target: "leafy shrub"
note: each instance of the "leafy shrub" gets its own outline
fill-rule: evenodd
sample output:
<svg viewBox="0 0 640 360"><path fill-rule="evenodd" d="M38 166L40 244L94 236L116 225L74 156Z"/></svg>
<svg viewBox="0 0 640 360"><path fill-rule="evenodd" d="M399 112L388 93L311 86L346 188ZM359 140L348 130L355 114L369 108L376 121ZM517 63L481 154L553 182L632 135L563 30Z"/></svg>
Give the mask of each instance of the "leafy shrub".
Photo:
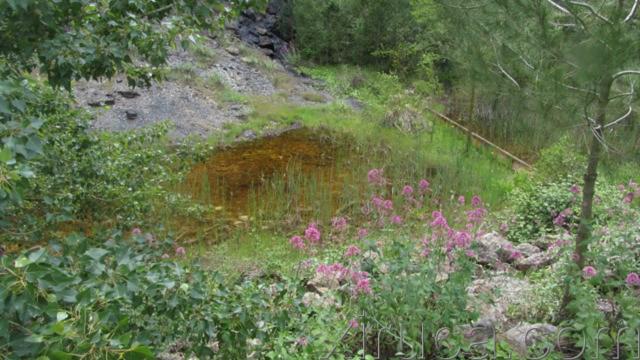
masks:
<svg viewBox="0 0 640 360"><path fill-rule="evenodd" d="M508 238L515 242L526 242L546 233L553 233L563 229L568 229L577 226L581 209L581 188L577 185L578 181L571 177L567 177L555 181L545 182L533 180L524 184L512 192L512 216L508 223ZM623 208L623 195L618 189L601 180L597 185L596 197L594 203L594 224L604 224Z"/></svg>
<svg viewBox="0 0 640 360"><path fill-rule="evenodd" d="M224 358L245 358L253 351L266 351L275 334L281 335L304 318L292 298L298 291L296 282L243 281L227 285L218 274L205 271L196 265L183 265L170 259L164 252L182 254L181 248L174 251L172 241L158 241L151 235L135 235L127 239L115 232L108 240L99 242L74 234L59 242L52 242L48 248L39 248L25 252L16 257L3 256L0 274L0 310L4 314L0 321L0 344L4 355L13 358L35 358L39 356L62 359L78 356L89 358L152 358L161 352Z"/></svg>
<svg viewBox="0 0 640 360"><path fill-rule="evenodd" d="M536 179L551 181L571 177L576 179L582 176L585 170L584 165L587 163L586 158L576 147L576 143L571 141L568 137L565 137L548 148L541 151L540 157L536 164L536 171L535 175Z"/></svg>
<svg viewBox="0 0 640 360"><path fill-rule="evenodd" d="M116 133L99 133L90 128L89 115L84 111L72 108L68 99L46 88L40 88L39 102L29 109L40 121L40 147L45 155L33 158L27 163L37 175L23 185L24 191L30 195L20 202L6 203L5 213L9 214L0 225L11 230L15 233L28 234L23 240L39 239L46 227L70 221L90 221L96 223L108 220L127 225L140 221L150 214L156 204L168 195L165 185L180 178L183 166L188 165L188 161L180 165L175 154L169 149L166 135L170 124L165 123L135 131Z"/></svg>

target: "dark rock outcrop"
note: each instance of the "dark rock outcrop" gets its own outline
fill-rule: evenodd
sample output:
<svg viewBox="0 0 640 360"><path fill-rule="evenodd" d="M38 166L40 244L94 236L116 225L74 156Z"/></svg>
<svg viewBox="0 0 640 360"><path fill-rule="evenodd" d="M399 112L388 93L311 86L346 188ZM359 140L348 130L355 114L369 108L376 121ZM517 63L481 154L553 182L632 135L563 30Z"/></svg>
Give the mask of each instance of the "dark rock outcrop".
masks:
<svg viewBox="0 0 640 360"><path fill-rule="evenodd" d="M291 40L280 27L281 22L286 5L286 0L272 0L267 7L266 13L260 13L253 9L244 10L238 19L227 26L227 29L234 31L237 36L243 41L263 49L264 54L281 61L285 60L290 48L289 40Z"/></svg>

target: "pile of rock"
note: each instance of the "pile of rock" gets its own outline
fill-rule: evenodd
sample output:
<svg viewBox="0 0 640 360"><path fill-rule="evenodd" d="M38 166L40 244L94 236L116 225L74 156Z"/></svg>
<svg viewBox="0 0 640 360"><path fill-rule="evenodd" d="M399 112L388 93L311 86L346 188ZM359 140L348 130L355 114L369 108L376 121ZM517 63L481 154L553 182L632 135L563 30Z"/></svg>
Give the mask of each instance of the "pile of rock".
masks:
<svg viewBox="0 0 640 360"><path fill-rule="evenodd" d="M247 43L252 44L260 48L265 55L284 61L289 51L289 42L281 37L282 33L278 31L278 26L282 13L284 5L284 1L271 1L268 6L266 13L260 13L252 9L244 10L236 21L227 24L227 29L234 31L237 36L243 41Z"/></svg>

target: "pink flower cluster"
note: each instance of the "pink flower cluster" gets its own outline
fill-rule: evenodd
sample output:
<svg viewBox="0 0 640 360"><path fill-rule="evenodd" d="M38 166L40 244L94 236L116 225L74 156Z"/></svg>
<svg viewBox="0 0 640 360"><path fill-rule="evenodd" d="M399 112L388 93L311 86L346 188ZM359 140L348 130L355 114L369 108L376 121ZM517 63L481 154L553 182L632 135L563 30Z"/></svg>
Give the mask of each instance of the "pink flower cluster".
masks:
<svg viewBox="0 0 640 360"><path fill-rule="evenodd" d="M581 187L576 184L575 184L571 186L569 190L574 194L577 195L581 193L582 191Z"/></svg>
<svg viewBox="0 0 640 360"><path fill-rule="evenodd" d="M376 169L374 168L369 171L367 175L368 178L368 182L372 185L377 186L382 186L386 184L386 180L384 177L384 173L383 169Z"/></svg>
<svg viewBox="0 0 640 360"><path fill-rule="evenodd" d="M312 243L316 243L320 242L321 237L321 233L316 223L311 223L307 228L304 233L305 238Z"/></svg>
<svg viewBox="0 0 640 360"><path fill-rule="evenodd" d="M413 187L409 185L405 185L403 188L402 193L402 195L406 197L407 198L409 198L413 196L414 191Z"/></svg>
<svg viewBox="0 0 640 360"><path fill-rule="evenodd" d="M346 218L342 217L334 217L332 220L332 227L335 231L342 232L346 230L348 226Z"/></svg>
<svg viewBox="0 0 640 360"><path fill-rule="evenodd" d="M592 266L585 266L582 271L583 275L583 276L585 279L589 279L595 277L597 274L597 270Z"/></svg>
<svg viewBox="0 0 640 360"><path fill-rule="evenodd" d="M335 263L333 264L320 264L315 272L322 277L327 279L341 281L349 281L352 285L352 292L354 295L365 294L372 294L371 281L367 272L357 271L353 271L339 263Z"/></svg>
<svg viewBox="0 0 640 360"><path fill-rule="evenodd" d="M628 274L625 281L626 281L627 285L631 286L640 287L640 276L638 273L632 272Z"/></svg>
<svg viewBox="0 0 640 360"><path fill-rule="evenodd" d="M573 210L571 208L567 208L559 213L554 219L553 221L554 225L561 227L566 225L566 218L571 215L573 214Z"/></svg>
<svg viewBox="0 0 640 360"><path fill-rule="evenodd" d="M419 182L419 186L420 192L424 194L425 193L429 190L430 184L426 179L421 179Z"/></svg>
<svg viewBox="0 0 640 360"><path fill-rule="evenodd" d="M476 208L466 212L467 219L467 223L464 230L456 230L452 228L446 218L441 211L433 211L431 215L431 219L430 225L432 230L431 237L427 237L422 242L424 247L420 255L427 256L431 253L431 248L437 240L444 240L444 250L448 253L455 249L464 249L467 256L474 257L475 253L469 249L473 241L480 233L478 230L480 225L486 216L487 211L482 205L481 199L477 195L473 197L471 202ZM457 202L461 205L466 204L466 199L460 197Z"/></svg>
<svg viewBox="0 0 640 360"><path fill-rule="evenodd" d="M293 236L289 239L289 243L296 249L301 250L306 248L305 239L311 244L316 244L320 242L321 237L321 233L316 223L310 223L304 232L304 238L297 235Z"/></svg>
<svg viewBox="0 0 640 360"><path fill-rule="evenodd" d="M631 179L626 187L624 184L619 185L619 189L624 193L623 202L627 204L631 204L635 198L639 198L640 196L640 187L637 183L632 180Z"/></svg>
<svg viewBox="0 0 640 360"><path fill-rule="evenodd" d="M351 257L359 255L361 252L361 251L358 246L352 245L348 247L344 255L346 257Z"/></svg>
<svg viewBox="0 0 640 360"><path fill-rule="evenodd" d="M301 236L300 236L297 235L290 238L290 244L295 248L299 250L301 250L305 248L305 244L304 241Z"/></svg>

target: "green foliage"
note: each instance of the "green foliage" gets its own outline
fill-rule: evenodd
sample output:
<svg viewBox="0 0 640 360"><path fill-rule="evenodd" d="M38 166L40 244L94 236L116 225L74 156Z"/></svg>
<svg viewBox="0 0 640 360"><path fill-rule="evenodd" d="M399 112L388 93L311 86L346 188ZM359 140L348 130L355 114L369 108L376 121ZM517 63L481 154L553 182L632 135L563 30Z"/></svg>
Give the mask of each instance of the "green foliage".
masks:
<svg viewBox="0 0 640 360"><path fill-rule="evenodd" d="M373 279L375 296L363 297L359 302L359 310L363 315L362 320L369 326L370 342L377 345L383 354L394 354L401 351L407 356L420 356L423 344L425 354L434 356L433 352L436 348L440 355L446 356L445 348L456 349L465 343L459 334L453 334L446 340L438 344L434 342L439 330L444 328L452 330L459 324L471 323L477 315L467 310L467 300L464 294L471 281L474 266L462 252L448 255L455 257L455 271L450 270L446 254L433 244L433 252L426 256L421 256L420 251L412 241L396 236L393 241L382 249L372 244L366 249L376 254L363 262L363 268L374 274ZM376 339L379 330L381 337Z"/></svg>
<svg viewBox="0 0 640 360"><path fill-rule="evenodd" d="M511 199L513 215L507 222L509 226L508 237L512 242L525 242L534 240L541 235L572 229L579 223L581 208L582 194L576 178L572 177L567 177L556 180L546 181L532 180L514 190ZM602 225L607 223L617 211L622 211L624 205L622 201L624 194L607 182L603 181L597 185L598 194L594 206L594 218L593 223ZM564 217L564 221L557 219L559 215Z"/></svg>
<svg viewBox="0 0 640 360"><path fill-rule="evenodd" d="M423 77L422 70L431 68L430 55L436 45L433 34L438 26L433 24L435 8L431 0L422 1L404 0L391 2L354 0L321 2L308 0L291 1L291 11L295 41L299 55L304 59L326 64L345 63L376 66L384 70L392 70L402 74L417 74Z"/></svg>
<svg viewBox="0 0 640 360"><path fill-rule="evenodd" d="M21 186L28 195L20 203L4 202L6 212L10 214L0 224L4 229L11 229L12 241L17 241L16 234L22 234L21 240L38 240L48 227L70 221L84 221L97 223L114 220L124 225L143 221L152 211L156 203L166 201L168 185L180 177L182 165L177 163L176 155L168 151L166 135L168 123L128 133L98 133L90 129L88 114L69 105L69 100L47 88L38 87L37 100L26 115L37 115L42 123L39 131L43 134L38 138L39 150L47 155L33 158L27 163L38 176L31 178Z"/></svg>
<svg viewBox="0 0 640 360"><path fill-rule="evenodd" d="M195 42L194 32L196 28L211 27L223 21L229 11L248 5L254 5L262 1L233 1L226 8L220 0L196 1L191 0L133 1L109 1L71 0L57 1L14 0L0 2L0 138L2 142L0 161L0 213L11 203L21 203L26 180L34 176L28 161L43 154L40 128L44 122L37 116L42 109L37 108L38 91L33 91L34 83L27 78L26 74L34 71L45 76L47 81L53 88L63 87L70 91L73 80L110 78L119 73L125 73L131 86L147 85L163 76L161 67L166 61L169 49L179 42L185 46L189 41Z"/></svg>
<svg viewBox="0 0 640 360"><path fill-rule="evenodd" d="M538 180L542 181L546 180L551 181L559 180L565 178L572 178L577 179L584 174L586 161L586 157L577 148L576 143L571 141L568 137L564 137L558 142L541 152L538 160L535 165L536 169L534 176Z"/></svg>
<svg viewBox="0 0 640 360"><path fill-rule="evenodd" d="M16 257L3 257L0 273L0 306L3 316L0 320L0 344L4 355L13 358L34 358L41 356L65 359L69 357L147 359L162 351L211 357L215 354L221 358L246 358L250 352L261 351L275 333L279 336L304 318L291 297L297 294L297 285L292 282L275 282L270 285L260 282L241 281L235 284L225 284L217 274L202 270L196 265L184 266L163 256L165 250L173 254L172 241L158 241L149 234L126 238L115 232L107 239L88 239L79 235L72 235L59 242L51 242L48 248L40 248L23 253Z"/></svg>

